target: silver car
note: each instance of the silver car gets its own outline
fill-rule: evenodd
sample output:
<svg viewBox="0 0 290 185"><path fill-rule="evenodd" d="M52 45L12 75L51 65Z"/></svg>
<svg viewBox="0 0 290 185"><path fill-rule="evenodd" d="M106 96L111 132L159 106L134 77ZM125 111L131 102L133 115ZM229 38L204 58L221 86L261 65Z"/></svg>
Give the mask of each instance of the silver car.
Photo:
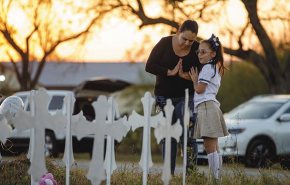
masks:
<svg viewBox="0 0 290 185"><path fill-rule="evenodd" d="M226 137L219 138L218 142L220 150L224 157L231 157L243 161L246 167L254 167L256 168L268 166L276 162L280 162L283 167L288 168L290 167L290 95L260 95L262 96L257 96L242 104L224 115L228 130L230 135ZM206 156L203 146L203 140L198 140L199 158L204 160Z"/></svg>

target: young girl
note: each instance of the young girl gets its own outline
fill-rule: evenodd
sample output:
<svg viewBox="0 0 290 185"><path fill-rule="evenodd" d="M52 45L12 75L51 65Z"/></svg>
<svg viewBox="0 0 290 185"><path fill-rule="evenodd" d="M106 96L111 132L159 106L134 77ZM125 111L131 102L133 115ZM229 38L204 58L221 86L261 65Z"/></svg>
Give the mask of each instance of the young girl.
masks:
<svg viewBox="0 0 290 185"><path fill-rule="evenodd" d="M224 137L228 134L223 115L220 109L220 104L216 98L220 85L221 77L224 73L225 66L224 65L223 52L221 44L218 38L212 34L211 38L200 43L199 48L196 52L198 56L199 60L202 65L202 69L198 75L198 68L191 68L189 73L193 83L195 91L194 100L195 110L197 113L197 121L195 127L194 138L197 139L202 138L204 141L204 146L208 157L209 169L213 172L215 179L219 179L218 171L222 166L222 157L219 150L218 141L218 137Z"/></svg>

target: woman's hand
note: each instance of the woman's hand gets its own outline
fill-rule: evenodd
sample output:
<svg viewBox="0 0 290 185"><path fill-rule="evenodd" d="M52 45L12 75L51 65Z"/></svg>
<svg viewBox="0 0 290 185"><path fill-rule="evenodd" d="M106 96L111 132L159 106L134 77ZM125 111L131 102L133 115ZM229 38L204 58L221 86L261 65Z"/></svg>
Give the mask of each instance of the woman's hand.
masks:
<svg viewBox="0 0 290 185"><path fill-rule="evenodd" d="M188 72L184 72L183 70L182 63L182 59L180 60L181 64L180 62L180 67L178 73L179 77L180 77L187 80L191 80L191 77L190 77Z"/></svg>
<svg viewBox="0 0 290 185"><path fill-rule="evenodd" d="M187 73L184 73L182 66L182 59L178 60L181 62L180 65L180 67L178 73L180 77L182 77Z"/></svg>
<svg viewBox="0 0 290 185"><path fill-rule="evenodd" d="M178 73L182 63L182 59L180 59L176 66L175 65L174 69L170 70L169 68L167 74L169 76L174 76Z"/></svg>

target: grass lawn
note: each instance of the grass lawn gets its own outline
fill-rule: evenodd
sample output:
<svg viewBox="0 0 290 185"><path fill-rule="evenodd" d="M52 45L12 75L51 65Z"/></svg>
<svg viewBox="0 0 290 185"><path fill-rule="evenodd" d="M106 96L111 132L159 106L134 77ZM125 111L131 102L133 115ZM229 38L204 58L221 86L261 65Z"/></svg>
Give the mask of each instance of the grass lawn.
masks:
<svg viewBox="0 0 290 185"><path fill-rule="evenodd" d="M236 184L241 185L245 184L250 185L290 185L290 180L289 171L284 171L280 169L279 173L272 173L272 171L267 169L259 169L260 176L246 175L245 168L241 168L234 164L230 164L232 165L230 173L225 173L223 176L223 180L219 182L213 180L206 173L195 171L186 178L186 184L195 185L209 184L216 185L220 184L225 185L231 185ZM27 173L30 163L29 159L27 159L26 154L18 157L13 157L13 159L8 161L4 161L0 163L0 184L2 185L25 184L23 185L30 184L31 176ZM130 185L142 185L142 173L136 173L131 169L123 169L113 173L111 177L111 184ZM65 166L57 166L52 162L56 159L46 158L46 166L49 172L53 174L54 178L61 185L65 184L66 175ZM91 185L91 182L87 178L87 169L77 168L73 168L70 172L70 185ZM139 162L140 155L126 155L116 154L117 162ZM154 184L159 185L163 184L161 179L162 173L156 173L148 174L148 179L147 177L148 184ZM170 181L169 185L182 185L182 174L175 174ZM89 154L76 154L75 157L78 160L90 160ZM155 163L162 162L162 159L161 155L153 155L152 158ZM106 185L106 180L103 180L99 185ZM181 164L182 159L179 155L178 159L178 163ZM12 174L18 174L16 175L10 175Z"/></svg>
<svg viewBox="0 0 290 185"><path fill-rule="evenodd" d="M138 164L141 158L141 155L139 154L128 154L116 153L115 156L116 162L121 163L131 163ZM223 168L229 168L238 167L242 169L253 171L259 170L260 169L250 168L245 168L244 164L227 162L229 163L223 163ZM88 161L90 160L90 156L89 153L74 153L74 156L75 160L82 161ZM152 154L152 160L154 164L163 164L162 154ZM183 158L179 155L177 155L176 165L182 165L183 163ZM272 171L273 170L280 170L281 168L280 164L278 163L276 163L271 166ZM61 160L63 156L63 152L62 154L61 152L58 158L59 159ZM202 165L202 166L207 167L207 163L206 165Z"/></svg>
<svg viewBox="0 0 290 185"><path fill-rule="evenodd" d="M129 163L127 162L134 163L138 164L141 158L141 155L139 154L128 154L116 153L115 156L116 161L120 163ZM82 160L86 161L90 160L90 156L89 153L74 153L74 158L77 160ZM163 163L162 154L159 155L155 154L156 155L152 155L152 159L153 163L158 164L159 164ZM182 157L178 155L177 158L177 165L182 165L183 161L182 162L183 158ZM57 158L62 159L63 157L63 153L60 153L59 157Z"/></svg>

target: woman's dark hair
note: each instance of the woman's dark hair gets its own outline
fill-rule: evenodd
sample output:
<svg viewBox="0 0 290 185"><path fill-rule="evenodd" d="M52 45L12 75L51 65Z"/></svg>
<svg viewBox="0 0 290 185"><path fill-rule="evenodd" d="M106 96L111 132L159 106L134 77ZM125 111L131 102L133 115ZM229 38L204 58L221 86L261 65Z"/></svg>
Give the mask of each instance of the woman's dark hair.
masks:
<svg viewBox="0 0 290 185"><path fill-rule="evenodd" d="M224 73L224 71L226 68L224 63L223 50L222 44L220 43L219 38L212 35L210 39L201 41L201 43L205 43L209 45L212 50L216 52L216 56L211 60L212 61L206 64L210 64L214 65L214 67L218 66L219 72L219 73L222 77ZM213 78L215 75L214 73Z"/></svg>
<svg viewBox="0 0 290 185"><path fill-rule="evenodd" d="M196 21L190 20L186 20L186 22L185 20L179 29L179 33L181 33L188 30L192 32L193 33L199 34L198 33L198 25Z"/></svg>

